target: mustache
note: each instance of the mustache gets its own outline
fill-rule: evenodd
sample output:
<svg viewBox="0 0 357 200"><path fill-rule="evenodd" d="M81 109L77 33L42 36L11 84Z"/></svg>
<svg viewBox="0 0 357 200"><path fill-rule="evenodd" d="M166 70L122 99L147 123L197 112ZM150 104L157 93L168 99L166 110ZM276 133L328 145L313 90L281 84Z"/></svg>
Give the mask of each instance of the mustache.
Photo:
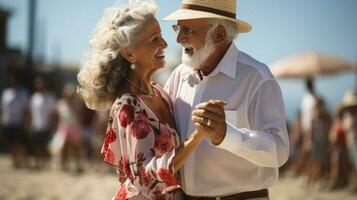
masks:
<svg viewBox="0 0 357 200"><path fill-rule="evenodd" d="M187 43L183 43L180 45L184 48L191 48L195 49L196 48L192 45Z"/></svg>

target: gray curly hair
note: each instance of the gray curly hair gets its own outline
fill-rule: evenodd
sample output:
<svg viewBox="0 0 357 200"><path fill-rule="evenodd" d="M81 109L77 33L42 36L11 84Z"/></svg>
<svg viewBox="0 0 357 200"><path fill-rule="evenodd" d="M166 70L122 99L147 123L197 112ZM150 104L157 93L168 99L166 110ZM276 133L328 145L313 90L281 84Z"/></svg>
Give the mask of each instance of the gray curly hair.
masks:
<svg viewBox="0 0 357 200"><path fill-rule="evenodd" d="M119 54L120 50L124 48L132 48L137 45L139 33L144 24L153 19L158 9L157 4L153 1L137 1L124 7L120 6L114 6L106 9L103 16L96 26L92 34L90 41L90 49L84 53L86 57L77 76L79 85L77 91L84 100L88 108L95 110L102 111L106 110L110 108L118 90L130 71L130 63Z"/></svg>

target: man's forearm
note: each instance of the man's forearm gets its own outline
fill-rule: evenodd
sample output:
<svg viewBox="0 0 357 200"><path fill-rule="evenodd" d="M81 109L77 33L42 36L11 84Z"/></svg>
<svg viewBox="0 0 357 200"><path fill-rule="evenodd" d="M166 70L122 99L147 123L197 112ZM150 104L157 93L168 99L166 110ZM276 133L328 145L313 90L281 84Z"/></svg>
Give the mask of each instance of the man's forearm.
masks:
<svg viewBox="0 0 357 200"><path fill-rule="evenodd" d="M285 163L288 157L289 146L288 145L288 140L279 136L284 134L284 130L275 130L256 131L248 129L238 129L227 122L227 132L225 137L221 144L218 145L218 147L229 151L259 166L266 167L278 167Z"/></svg>

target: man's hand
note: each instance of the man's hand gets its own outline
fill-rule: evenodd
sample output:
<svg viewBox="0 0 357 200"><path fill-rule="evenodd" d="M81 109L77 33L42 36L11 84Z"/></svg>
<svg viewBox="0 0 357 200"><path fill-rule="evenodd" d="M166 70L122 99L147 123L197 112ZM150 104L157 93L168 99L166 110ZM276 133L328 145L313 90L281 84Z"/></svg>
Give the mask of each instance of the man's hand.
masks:
<svg viewBox="0 0 357 200"><path fill-rule="evenodd" d="M195 125L197 130L204 132L214 145L219 145L223 140L225 136L226 132L226 125L224 109L225 102L220 100L209 100L209 101L197 105L192 113L192 119Z"/></svg>

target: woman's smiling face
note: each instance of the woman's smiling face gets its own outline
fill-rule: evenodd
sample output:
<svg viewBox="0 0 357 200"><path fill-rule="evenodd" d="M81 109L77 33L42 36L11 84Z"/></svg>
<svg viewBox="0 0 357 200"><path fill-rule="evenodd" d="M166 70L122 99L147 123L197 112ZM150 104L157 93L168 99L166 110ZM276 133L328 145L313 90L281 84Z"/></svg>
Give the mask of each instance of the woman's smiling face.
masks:
<svg viewBox="0 0 357 200"><path fill-rule="evenodd" d="M161 33L161 29L157 20L154 18L148 21L148 23L144 25L140 33L139 38L137 45L133 48L132 53L136 59L135 65L142 70L141 66L151 69L157 69L161 68L165 66L165 61L164 50L167 46L166 41L162 37Z"/></svg>

